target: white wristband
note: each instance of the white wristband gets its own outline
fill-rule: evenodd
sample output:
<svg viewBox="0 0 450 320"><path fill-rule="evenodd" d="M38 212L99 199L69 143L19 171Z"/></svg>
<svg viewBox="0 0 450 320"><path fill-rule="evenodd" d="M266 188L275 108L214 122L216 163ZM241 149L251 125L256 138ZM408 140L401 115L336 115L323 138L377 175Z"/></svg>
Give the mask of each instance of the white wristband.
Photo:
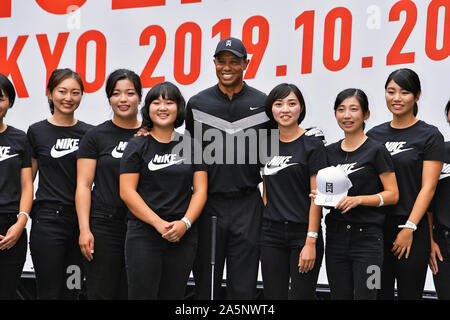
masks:
<svg viewBox="0 0 450 320"><path fill-rule="evenodd" d="M28 213L23 211L21 211L17 216L18 219L21 214L22 214L26 216L28 222L29 219L30 221L30 217Z"/></svg>
<svg viewBox="0 0 450 320"><path fill-rule="evenodd" d="M188 218L184 217L181 219L186 225L187 230L189 230L191 227L191 223Z"/></svg>
<svg viewBox="0 0 450 320"><path fill-rule="evenodd" d="M377 193L377 195L380 199L380 203L379 203L378 207L380 207L384 205L384 200L381 194L379 193Z"/></svg>
<svg viewBox="0 0 450 320"><path fill-rule="evenodd" d="M317 239L318 237L318 233L316 232L309 232L308 231L307 236Z"/></svg>
<svg viewBox="0 0 450 320"><path fill-rule="evenodd" d="M408 220L404 225L400 225L397 227L402 228L408 228L413 229L414 232L417 228L417 226L412 222Z"/></svg>

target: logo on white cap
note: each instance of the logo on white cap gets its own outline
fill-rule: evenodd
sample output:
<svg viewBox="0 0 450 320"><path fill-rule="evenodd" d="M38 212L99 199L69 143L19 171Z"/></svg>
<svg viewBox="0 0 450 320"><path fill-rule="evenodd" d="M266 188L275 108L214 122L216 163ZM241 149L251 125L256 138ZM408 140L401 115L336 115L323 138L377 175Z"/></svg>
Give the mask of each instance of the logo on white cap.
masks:
<svg viewBox="0 0 450 320"><path fill-rule="evenodd" d="M231 40L227 40L225 45L227 46L231 46L232 45L232 41Z"/></svg>
<svg viewBox="0 0 450 320"><path fill-rule="evenodd" d="M347 195L348 191L352 186L351 182L347 175L342 168L333 166L329 166L331 167L324 168L318 171L316 178L317 194L314 201L316 205L323 206L334 207L343 197Z"/></svg>
<svg viewBox="0 0 450 320"><path fill-rule="evenodd" d="M326 183L326 190L327 194L328 192L333 193L333 183Z"/></svg>

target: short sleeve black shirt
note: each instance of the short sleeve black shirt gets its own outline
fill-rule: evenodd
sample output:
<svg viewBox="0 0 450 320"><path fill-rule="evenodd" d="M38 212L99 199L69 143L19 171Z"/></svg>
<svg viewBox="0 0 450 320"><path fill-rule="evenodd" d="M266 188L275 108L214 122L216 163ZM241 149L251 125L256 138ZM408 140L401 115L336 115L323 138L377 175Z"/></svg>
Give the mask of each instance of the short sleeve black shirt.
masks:
<svg viewBox="0 0 450 320"><path fill-rule="evenodd" d="M77 153L80 141L84 134L93 126L81 121L77 121L75 125L68 127L57 126L52 124L45 119L30 126L27 133L32 149L32 157L37 159L39 176L38 188L36 194L36 202L48 201L70 206L75 206L76 179L77 175Z"/></svg>
<svg viewBox="0 0 450 320"><path fill-rule="evenodd" d="M92 192L92 200L93 204L110 207L121 207L125 208L125 205L120 198L119 185L120 163L123 154L128 142L134 135L138 129L125 129L117 126L110 120L109 120L89 130L84 136L81 141L77 156L79 158L85 158L97 160L96 170L94 180L94 186Z"/></svg>
<svg viewBox="0 0 450 320"><path fill-rule="evenodd" d="M194 171L206 171L206 167L202 164L196 164L190 160L194 158L194 144L192 139L182 136L168 143L163 143L158 141L151 135L144 137L133 137L129 142L126 148L120 164L120 174L133 173L139 173L139 179L137 192L151 209L162 218L168 220L177 220L182 218L188 208L192 196L193 178ZM190 150L186 149L181 152L176 152L176 146L183 141L187 145L191 146ZM129 211L128 219L138 219ZM182 140L185 138L189 140Z"/></svg>
<svg viewBox="0 0 450 320"><path fill-rule="evenodd" d="M21 194L21 169L31 167L31 150L27 140L26 133L11 126L7 126L6 130L0 133L0 215L5 214L18 213Z"/></svg>
<svg viewBox="0 0 450 320"><path fill-rule="evenodd" d="M327 161L325 148L322 141L317 138L303 134L295 140L287 143L280 141L279 146L279 154L271 157L266 163L262 170L265 183L267 204L264 211L264 218L270 220L281 222L286 221L305 224L309 224L309 210L311 201L309 197L310 191L310 177L316 174L321 169L327 166Z"/></svg>
<svg viewBox="0 0 450 320"><path fill-rule="evenodd" d="M393 172L394 168L391 157L383 145L368 137L365 142L355 151L349 152L342 150L341 145L342 140L326 147L329 165L340 167L346 172L353 186L348 190L348 196L370 195L378 193L384 190L379 175L386 172ZM340 210L332 209L325 219L327 224L334 220L335 221L347 222L357 224L382 226L385 216L384 208L368 206L358 206L343 214Z"/></svg>
<svg viewBox="0 0 450 320"><path fill-rule="evenodd" d="M449 198L450 194L450 141L445 142L445 149L444 162L442 170L432 203L432 211L434 214L434 221L435 225L441 226L445 228L450 229L450 202Z"/></svg>
<svg viewBox="0 0 450 320"><path fill-rule="evenodd" d="M389 122L384 123L373 128L367 133L368 136L384 144L391 155L394 165L399 191L399 202L390 208L388 212L399 216L409 216L422 185L422 179L423 161L430 160L443 161L444 157L444 140L442 135L436 127L419 120L413 125L407 128L401 129L392 128Z"/></svg>

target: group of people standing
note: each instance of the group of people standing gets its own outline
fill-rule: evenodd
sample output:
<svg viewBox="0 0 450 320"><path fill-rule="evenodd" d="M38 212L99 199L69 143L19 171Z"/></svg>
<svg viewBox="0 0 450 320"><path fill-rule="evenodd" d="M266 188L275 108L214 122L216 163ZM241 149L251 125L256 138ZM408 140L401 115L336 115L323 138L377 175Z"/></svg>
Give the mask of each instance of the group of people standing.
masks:
<svg viewBox="0 0 450 320"><path fill-rule="evenodd" d="M38 299L75 299L78 292L67 287L67 267L78 266L86 280L87 299L183 299L189 275L193 271L196 297L200 299L255 299L260 261L265 299L314 299L320 269L324 255L332 299L394 299L394 281L399 299L421 299L429 262L439 298L450 298L449 236L450 226L448 199L450 148L437 128L416 118L421 90L418 74L409 69L399 69L390 74L385 85L386 105L393 115L392 120L364 132L365 122L370 116L368 98L362 90L350 88L338 93L333 111L345 138L326 147L321 139L300 126L306 115L306 103L298 86L285 83L278 85L267 95L243 82L243 74L249 62L246 49L239 39L229 38L220 41L213 56L218 84L191 97L187 103L178 88L170 82L160 83L151 88L144 99L140 122L137 110L143 99L140 77L130 70L120 69L110 73L105 85L106 95L113 113L112 119L94 127L77 119L74 114L82 99L84 89L82 79L70 69L55 69L48 82L47 95L52 117L29 126L27 134L3 122L6 112L14 105L15 91L11 82L0 73L0 300L13 298L20 279L27 249L26 223L31 217L30 249L35 270ZM251 130L271 132L277 137L277 153L272 155L273 144L264 145L270 156L264 161L251 162L248 152L241 160L234 143L226 143L214 151L215 163L206 162L202 155L212 147L203 139L212 129L236 143L236 132ZM315 203L317 173L328 166L343 167L352 184L347 195L325 216L326 238L324 242L321 226L323 208ZM381 287L367 286L369 266L378 266L381 271ZM226 295L220 290L226 262ZM34 201L33 182L38 172L39 180ZM184 124L186 132L181 134L174 130ZM448 103L444 113L450 123ZM251 150L251 143L245 142L246 151ZM178 150L180 143L189 147ZM262 182L262 197L258 186Z"/></svg>

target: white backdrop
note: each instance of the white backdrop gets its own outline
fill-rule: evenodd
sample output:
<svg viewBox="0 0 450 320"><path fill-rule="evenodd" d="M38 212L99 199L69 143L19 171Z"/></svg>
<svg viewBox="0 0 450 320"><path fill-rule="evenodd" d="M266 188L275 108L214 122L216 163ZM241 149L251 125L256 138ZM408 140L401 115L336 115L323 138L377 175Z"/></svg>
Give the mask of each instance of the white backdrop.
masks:
<svg viewBox="0 0 450 320"><path fill-rule="evenodd" d="M86 81L87 91L76 114L78 119L97 125L112 116L104 91L104 82L109 73L118 68L128 68L141 75L145 94L152 85L162 77L179 85L186 99L199 91L216 83L216 79L212 56L219 38L229 35L243 39L252 60L245 76L248 84L268 93L277 83L288 82L297 84L303 92L307 107L307 114L302 126L317 126L324 130L328 142L334 142L343 136L333 116L333 103L338 92L349 87L362 88L369 97L371 116L367 123L368 129L391 118L384 99L384 84L389 72L404 67L412 68L419 74L422 84L422 94L419 104L419 118L437 126L449 141L450 129L445 120L443 109L449 98L450 0L395 1L351 0L304 1L282 0L95 0L2 0L0 6L0 71L12 79L18 93L16 104L8 113L6 122L24 130L31 124L49 116L45 90L47 75L55 68L67 67L78 71ZM434 287L428 277L427 288L433 291ZM326 276L323 271L319 282L326 283ZM28 258L26 268L32 268ZM67 8L71 3L80 6Z"/></svg>

